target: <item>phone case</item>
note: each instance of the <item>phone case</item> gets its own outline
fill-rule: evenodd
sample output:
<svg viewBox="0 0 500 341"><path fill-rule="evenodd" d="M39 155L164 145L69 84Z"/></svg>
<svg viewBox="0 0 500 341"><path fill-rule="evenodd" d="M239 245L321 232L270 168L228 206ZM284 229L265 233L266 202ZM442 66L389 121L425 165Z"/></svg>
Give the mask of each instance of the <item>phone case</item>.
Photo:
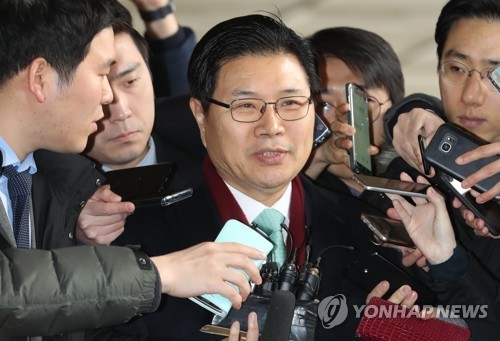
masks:
<svg viewBox="0 0 500 341"><path fill-rule="evenodd" d="M105 174L106 179L105 183L110 185L112 191L121 196L123 201L128 201L137 202L148 199L158 198L158 203L166 194L166 185L175 168L175 164L171 162L167 162L154 165L130 168L110 171Z"/></svg>
<svg viewBox="0 0 500 341"><path fill-rule="evenodd" d="M410 285L411 288L418 293L417 305L434 305L436 298L432 291L418 280L398 267L376 252L373 252L363 256L358 260L349 265L344 271L344 276L362 288L368 293L378 284L383 280L387 280L390 284L390 289L383 298L387 299L393 292L405 284Z"/></svg>
<svg viewBox="0 0 500 341"><path fill-rule="evenodd" d="M362 186L364 190L386 193L390 193L397 194L404 196L415 196L420 197L427 198L426 191L429 185L407 181L403 181L392 179L372 176L359 174L355 174L352 178L353 180Z"/></svg>
<svg viewBox="0 0 500 341"><path fill-rule="evenodd" d="M475 216L482 219L491 234L496 236L500 234L500 203L494 199L479 205L471 194L469 190L463 190L459 182L452 177L446 174L439 174L440 182L445 188L440 187L440 189L445 191L450 195L458 198L465 207L473 212Z"/></svg>
<svg viewBox="0 0 500 341"><path fill-rule="evenodd" d="M214 242L220 243L227 242L237 242L241 244L253 247L264 253L266 256L273 248L273 244L263 233L236 220L231 219L227 221ZM190 297L189 299L215 314L223 318L227 315L232 305L230 300L218 294L205 294L197 297ZM253 260L254 263L259 269L264 260ZM236 269L234 271L242 271Z"/></svg>
<svg viewBox="0 0 500 341"><path fill-rule="evenodd" d="M331 136L331 132L329 128L326 123L322 120L318 114L315 114L315 124L314 133L313 148L316 148L324 142L327 138Z"/></svg>
<svg viewBox="0 0 500 341"><path fill-rule="evenodd" d="M350 110L348 114L348 123L356 129L356 133L350 137L353 143L350 153L350 157L351 169L356 173L371 175L372 171L370 148L371 141L370 136L370 126L368 110L368 104L364 90L352 83L348 83L346 86L347 101L350 106Z"/></svg>
<svg viewBox="0 0 500 341"><path fill-rule="evenodd" d="M455 159L459 156L480 146L487 143L467 131L453 124L447 123L440 126L429 144L425 150L425 157L432 166L460 181L464 180L467 177L481 168L499 159L499 155L477 160L465 165L459 165L455 163ZM500 175L498 173L490 177L472 187L479 192L484 192L497 184L500 180Z"/></svg>
<svg viewBox="0 0 500 341"><path fill-rule="evenodd" d="M380 240L386 243L412 248L416 248L412 240L408 234L404 225L402 222L395 220L378 216L362 213L360 218Z"/></svg>

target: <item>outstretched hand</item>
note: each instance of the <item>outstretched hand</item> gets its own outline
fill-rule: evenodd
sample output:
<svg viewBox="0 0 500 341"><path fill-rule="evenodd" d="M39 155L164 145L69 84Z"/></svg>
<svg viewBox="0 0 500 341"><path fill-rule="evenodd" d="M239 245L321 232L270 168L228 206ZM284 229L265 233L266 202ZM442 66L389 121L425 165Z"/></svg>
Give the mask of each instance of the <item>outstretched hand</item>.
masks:
<svg viewBox="0 0 500 341"><path fill-rule="evenodd" d="M189 297L209 293L222 295L230 300L234 308L240 308L242 303L250 293L250 287L247 277L239 270L243 270L255 284L261 284L261 277L259 271L251 259L266 259L265 255L253 248L237 243L223 243L205 242L184 250L161 256L151 258L159 272L162 285L162 292L177 297ZM234 285L240 290L235 289Z"/></svg>

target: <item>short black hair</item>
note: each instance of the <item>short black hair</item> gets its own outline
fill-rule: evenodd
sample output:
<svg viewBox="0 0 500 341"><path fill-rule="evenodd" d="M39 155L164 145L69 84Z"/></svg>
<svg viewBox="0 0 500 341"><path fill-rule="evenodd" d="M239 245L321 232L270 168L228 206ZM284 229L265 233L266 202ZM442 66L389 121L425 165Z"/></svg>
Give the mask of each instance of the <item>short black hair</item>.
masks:
<svg viewBox="0 0 500 341"><path fill-rule="evenodd" d="M188 70L188 80L192 97L196 98L201 101L203 108L207 109L209 105L208 99L213 95L218 74L222 66L229 61L245 56L268 56L292 53L297 59L306 73L311 91L316 92L320 86L315 64L315 58L309 41L286 26L278 16L255 14L230 19L217 24L204 35L195 47L190 60Z"/></svg>
<svg viewBox="0 0 500 341"><path fill-rule="evenodd" d="M377 34L360 28L344 27L333 27L318 31L309 37L318 57L318 65L326 58L330 57L337 58L344 62L353 72L364 79L366 88L375 88L382 87L387 90L393 103L401 100L404 96L405 89L404 84L404 78L399 58L389 43Z"/></svg>
<svg viewBox="0 0 500 341"><path fill-rule="evenodd" d="M450 31L453 25L458 21L462 19L479 19L487 21L500 21L500 0L450 0L443 8L437 21L435 33L435 40L437 44L438 68L441 61L443 50ZM492 32L492 34L498 34L498 32Z"/></svg>
<svg viewBox="0 0 500 341"><path fill-rule="evenodd" d="M111 13L113 18L112 27L115 35L120 34L128 34L131 38L139 51L149 69L150 48L148 44L144 37L133 27L131 14L127 8L117 1L111 8Z"/></svg>
<svg viewBox="0 0 500 341"><path fill-rule="evenodd" d="M90 44L95 36L104 29L111 26L111 17L108 4L117 0L1 0L0 5L0 65L0 87L11 78L27 67L35 58L43 57L58 72L61 84L70 83L76 69L89 52Z"/></svg>

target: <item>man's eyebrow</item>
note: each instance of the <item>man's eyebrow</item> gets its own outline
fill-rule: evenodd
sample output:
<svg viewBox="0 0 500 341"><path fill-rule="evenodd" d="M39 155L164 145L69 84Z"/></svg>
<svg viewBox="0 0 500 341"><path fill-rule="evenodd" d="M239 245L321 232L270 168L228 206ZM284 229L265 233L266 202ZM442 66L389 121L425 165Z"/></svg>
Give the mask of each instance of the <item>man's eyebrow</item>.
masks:
<svg viewBox="0 0 500 341"><path fill-rule="evenodd" d="M139 68L140 64L138 61L137 63L129 64L126 68L119 71L116 74L110 75L109 79L111 80L109 81L121 78L131 73Z"/></svg>
<svg viewBox="0 0 500 341"><path fill-rule="evenodd" d="M469 56L454 49L450 49L452 50L447 51L445 55L445 57L452 57L467 61L471 60ZM482 61L483 63L491 65L496 65L500 63L500 59L483 58Z"/></svg>

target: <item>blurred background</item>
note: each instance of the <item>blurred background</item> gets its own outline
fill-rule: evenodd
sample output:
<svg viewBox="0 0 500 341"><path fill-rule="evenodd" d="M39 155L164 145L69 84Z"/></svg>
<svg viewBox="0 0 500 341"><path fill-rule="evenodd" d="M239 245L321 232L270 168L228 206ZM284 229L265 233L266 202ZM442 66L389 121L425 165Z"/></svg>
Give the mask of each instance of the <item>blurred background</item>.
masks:
<svg viewBox="0 0 500 341"><path fill-rule="evenodd" d="M195 32L198 39L209 29L220 21L236 16L252 14L262 10L280 14L286 24L300 34L306 36L320 29L336 26L346 26L357 27L372 31L380 35L391 44L401 60L404 74L407 95L418 92L439 96L438 84L436 71L437 65L436 48L434 40L434 28L441 9L447 0L421 0L417 1L401 0L242 0L175 0L177 18L181 25L191 27ZM120 0L133 14L135 27L142 33L144 29L142 22L130 0Z"/></svg>

